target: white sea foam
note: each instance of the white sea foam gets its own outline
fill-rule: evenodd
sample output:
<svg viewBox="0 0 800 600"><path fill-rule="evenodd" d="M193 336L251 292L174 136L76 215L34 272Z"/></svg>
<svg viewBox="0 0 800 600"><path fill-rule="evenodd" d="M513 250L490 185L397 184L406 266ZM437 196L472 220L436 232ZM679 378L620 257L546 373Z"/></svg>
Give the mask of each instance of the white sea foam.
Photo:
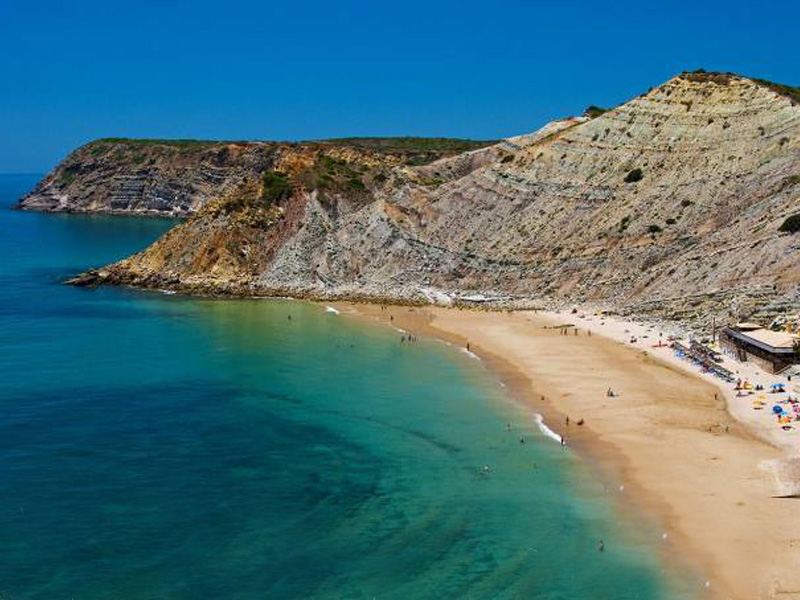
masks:
<svg viewBox="0 0 800 600"><path fill-rule="evenodd" d="M166 295L172 295L176 294L176 290L160 289L158 291Z"/></svg>
<svg viewBox="0 0 800 600"><path fill-rule="evenodd" d="M544 421L542 414L535 413L534 419L541 432L546 436L559 443L563 442L562 441L562 437L551 429L548 426Z"/></svg>
<svg viewBox="0 0 800 600"><path fill-rule="evenodd" d="M469 350L465 349L467 348L462 348L461 350L473 359L480 360L480 357L474 353Z"/></svg>
<svg viewBox="0 0 800 600"><path fill-rule="evenodd" d="M326 312L334 314L340 314L340 311L330 306L326 306Z"/></svg>

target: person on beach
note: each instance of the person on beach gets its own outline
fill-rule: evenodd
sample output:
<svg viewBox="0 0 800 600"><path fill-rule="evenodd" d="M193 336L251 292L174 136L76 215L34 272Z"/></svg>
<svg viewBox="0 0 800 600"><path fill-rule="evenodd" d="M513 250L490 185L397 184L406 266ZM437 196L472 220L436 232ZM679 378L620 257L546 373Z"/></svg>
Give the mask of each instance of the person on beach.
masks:
<svg viewBox="0 0 800 600"><path fill-rule="evenodd" d="M467 351L470 351L470 344L471 343L467 342L466 347Z"/></svg>
<svg viewBox="0 0 800 600"><path fill-rule="evenodd" d="M565 425L568 426L569 426L570 422L569 418L570 417L566 416L565 421Z"/></svg>
<svg viewBox="0 0 800 600"><path fill-rule="evenodd" d="M564 436L561 436L561 444L562 448L565 448L566 446L566 440Z"/></svg>

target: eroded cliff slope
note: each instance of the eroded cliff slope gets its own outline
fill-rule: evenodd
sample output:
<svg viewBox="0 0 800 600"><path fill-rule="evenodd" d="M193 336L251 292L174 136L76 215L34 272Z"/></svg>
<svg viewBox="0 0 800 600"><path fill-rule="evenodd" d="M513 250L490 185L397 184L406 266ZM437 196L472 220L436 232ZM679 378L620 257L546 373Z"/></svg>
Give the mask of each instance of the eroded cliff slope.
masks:
<svg viewBox="0 0 800 600"><path fill-rule="evenodd" d="M360 138L294 143L262 142L222 142L187 140L146 140L111 138L97 140L75 150L20 201L20 208L43 211L154 214L182 216L194 213L211 198L220 196L241 184L258 178L265 172L285 163L301 163L309 165L323 157L363 165L388 168L406 164L424 164L440 158L487 146L490 142L445 139L391 138Z"/></svg>
<svg viewBox="0 0 800 600"><path fill-rule="evenodd" d="M612 110L594 116L557 122L536 133L421 166L399 164L363 179L363 201L353 202L352 190L310 185L285 165L273 163L268 168L288 178L292 192L269 207L275 214L263 234L229 227L230 214L204 209L143 253L81 279L85 282L107 281L199 291L388 298L422 301L443 296L500 295L525 303L544 298L604 303L625 311L698 319L710 314L741 315L798 308L800 234L779 231L786 218L800 212L800 97L797 90L728 74L684 73ZM257 183L236 191L258 199L262 193ZM241 209L240 218L259 209L251 203ZM343 163L359 170L359 157L349 157Z"/></svg>

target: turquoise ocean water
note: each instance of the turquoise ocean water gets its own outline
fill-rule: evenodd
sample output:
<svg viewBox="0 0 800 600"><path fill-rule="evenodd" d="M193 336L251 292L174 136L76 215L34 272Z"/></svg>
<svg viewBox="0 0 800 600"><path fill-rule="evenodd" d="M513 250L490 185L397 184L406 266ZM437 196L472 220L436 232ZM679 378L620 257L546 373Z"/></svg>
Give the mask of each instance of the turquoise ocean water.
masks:
<svg viewBox="0 0 800 600"><path fill-rule="evenodd" d="M310 304L267 300L205 300L111 288L88 290L60 285L62 278L141 249L174 223L168 220L26 213L6 209L36 182L34 176L1 176L0 181L0 596L3 600L214 599L375 599L453 598L585 600L689 598L690 584L668 589L647 531L632 534L597 480L576 482L576 458L540 433L530 415L514 405L491 373L465 354L433 340L403 346L392 328L365 324ZM597 539L605 540L606 552L597 552Z"/></svg>

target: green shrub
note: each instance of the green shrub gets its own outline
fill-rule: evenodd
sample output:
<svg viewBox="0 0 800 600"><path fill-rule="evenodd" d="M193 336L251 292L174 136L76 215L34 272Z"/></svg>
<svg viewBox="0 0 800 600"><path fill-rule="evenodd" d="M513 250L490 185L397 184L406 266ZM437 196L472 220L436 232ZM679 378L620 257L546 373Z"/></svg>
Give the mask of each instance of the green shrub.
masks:
<svg viewBox="0 0 800 600"><path fill-rule="evenodd" d="M664 222L668 225L673 225L677 222L676 219L672 218L669 218Z"/></svg>
<svg viewBox="0 0 800 600"><path fill-rule="evenodd" d="M67 186L71 184L74 180L78 169L74 166L70 165L63 169L58 178L59 184L63 186Z"/></svg>
<svg viewBox="0 0 800 600"><path fill-rule="evenodd" d="M351 177L347 183L349 188L355 190L365 190L366 188L363 182L360 178L356 177Z"/></svg>
<svg viewBox="0 0 800 600"><path fill-rule="evenodd" d="M263 174L262 181L262 190L261 199L269 205L273 205L286 198L291 194L291 187L285 175L274 171L268 171Z"/></svg>
<svg viewBox="0 0 800 600"><path fill-rule="evenodd" d="M634 168L626 175L624 181L627 183L632 183L640 181L643 177L643 171L639 168Z"/></svg>
<svg viewBox="0 0 800 600"><path fill-rule="evenodd" d="M778 229L779 232L794 233L800 231L800 213L789 217L782 223Z"/></svg>
<svg viewBox="0 0 800 600"><path fill-rule="evenodd" d="M663 231L661 227L655 224L652 224L648 226L647 231L648 233L655 234L659 233Z"/></svg>
<svg viewBox="0 0 800 600"><path fill-rule="evenodd" d="M694 204L691 200L685 199L681 201L681 207L686 208Z"/></svg>
<svg viewBox="0 0 800 600"><path fill-rule="evenodd" d="M589 105L583 112L583 116L593 119L602 115L610 110L610 109L593 105Z"/></svg>

